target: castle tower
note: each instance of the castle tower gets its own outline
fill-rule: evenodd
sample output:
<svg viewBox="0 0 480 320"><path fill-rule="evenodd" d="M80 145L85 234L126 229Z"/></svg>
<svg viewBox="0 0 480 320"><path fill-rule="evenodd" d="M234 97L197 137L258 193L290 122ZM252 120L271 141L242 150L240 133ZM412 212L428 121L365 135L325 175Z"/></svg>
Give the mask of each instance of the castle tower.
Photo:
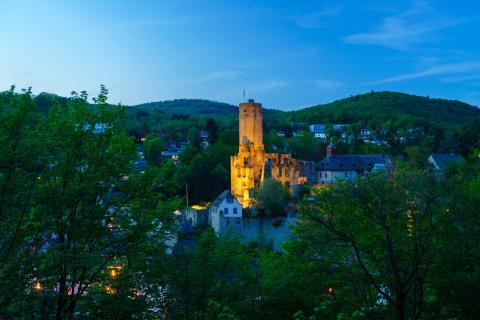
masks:
<svg viewBox="0 0 480 320"><path fill-rule="evenodd" d="M230 171L231 175L231 192L244 208L251 206L256 202L253 198L251 192L262 184L265 178L271 178L276 180L288 188L293 192L295 186L308 182L305 176L300 177L300 166L297 160L293 159L290 154L266 154L263 146L262 105L259 103L255 103L253 99L245 103L240 103L239 108L239 150L237 154L232 155Z"/></svg>
<svg viewBox="0 0 480 320"><path fill-rule="evenodd" d="M239 108L239 144L240 148L243 146L249 149L254 150L264 150L263 140L262 113L262 105L259 103L255 103L253 99L251 99L246 103L240 103Z"/></svg>
<svg viewBox="0 0 480 320"><path fill-rule="evenodd" d="M263 142L262 109L262 104L253 102L255 100L250 100L245 103L240 103L239 108L239 152L231 157L231 192L244 207L251 205L253 200L250 194L251 190L259 186L263 178L263 172L265 160L265 154Z"/></svg>

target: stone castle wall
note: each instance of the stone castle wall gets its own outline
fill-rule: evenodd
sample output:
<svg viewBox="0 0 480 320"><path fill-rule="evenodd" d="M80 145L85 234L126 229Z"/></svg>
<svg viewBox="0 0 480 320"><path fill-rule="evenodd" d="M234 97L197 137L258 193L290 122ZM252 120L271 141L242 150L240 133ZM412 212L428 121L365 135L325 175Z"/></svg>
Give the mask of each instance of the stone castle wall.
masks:
<svg viewBox="0 0 480 320"><path fill-rule="evenodd" d="M254 200L251 195L252 190L259 187L263 182L265 178L273 178L289 188L292 192L295 186L306 182L306 178L301 176L301 166L303 162L292 158L290 154L267 154L264 150L263 140L262 109L261 104L251 100L247 103L241 103L239 107L239 152L231 157L231 192L237 199L241 203L244 208L254 204Z"/></svg>

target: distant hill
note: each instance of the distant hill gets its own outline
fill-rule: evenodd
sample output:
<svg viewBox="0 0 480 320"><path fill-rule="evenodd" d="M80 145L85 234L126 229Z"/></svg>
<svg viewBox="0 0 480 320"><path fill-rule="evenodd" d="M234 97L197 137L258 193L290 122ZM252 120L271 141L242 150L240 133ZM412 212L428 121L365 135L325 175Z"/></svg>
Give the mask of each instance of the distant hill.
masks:
<svg viewBox="0 0 480 320"><path fill-rule="evenodd" d="M132 106L134 108L149 111L157 110L167 113L196 116L223 116L236 115L238 112L238 107L225 103L199 99L174 99L176 100L161 101L141 104Z"/></svg>
<svg viewBox="0 0 480 320"><path fill-rule="evenodd" d="M302 122L309 124L316 123L334 123L357 124L374 128L379 128L387 126L393 128L404 128L418 126L428 126L432 124L444 127L459 127L470 123L475 119L480 119L480 108L455 100L437 99L396 92L375 92L358 95L328 103L294 111L285 112L272 109L264 109L264 119L268 122L273 121L277 123ZM238 107L231 104L201 99L177 99L171 100L147 103L126 107L130 114L135 115L139 112L145 111L142 116L148 116L153 111L159 111L166 114L175 114L195 117L202 116L220 118L225 117L234 118L238 116ZM34 97L36 104L36 111L46 112L55 101L65 105L68 99L54 94L46 93L40 93ZM7 93L2 91L0 98Z"/></svg>
<svg viewBox="0 0 480 320"><path fill-rule="evenodd" d="M442 126L459 126L470 123L474 118L480 118L480 109L474 106L456 100L435 99L396 92L371 92L373 93L362 94L339 100L327 104L319 105L286 113L289 120L311 123L361 123L375 127L380 127L382 123L390 122L394 126L417 125L421 125L425 123L430 123Z"/></svg>

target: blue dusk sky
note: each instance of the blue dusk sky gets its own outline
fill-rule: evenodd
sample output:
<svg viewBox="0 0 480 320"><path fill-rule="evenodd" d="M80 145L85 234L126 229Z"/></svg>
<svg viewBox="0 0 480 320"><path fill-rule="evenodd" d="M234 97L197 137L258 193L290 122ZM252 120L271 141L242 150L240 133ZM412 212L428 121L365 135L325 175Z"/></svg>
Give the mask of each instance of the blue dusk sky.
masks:
<svg viewBox="0 0 480 320"><path fill-rule="evenodd" d="M110 102L130 104L178 98L203 98L235 104L243 100L242 92L245 88L247 98L255 98L267 107L287 110L314 105L365 92L388 90L441 98L456 99L480 106L480 0L406 1L389 1L241 0L230 1L172 0L84 0L80 1L58 0L0 0L0 90L6 90L14 83L18 88L33 87L34 94L44 91L67 96L73 90L85 90L96 95L100 84L105 84L110 91Z"/></svg>

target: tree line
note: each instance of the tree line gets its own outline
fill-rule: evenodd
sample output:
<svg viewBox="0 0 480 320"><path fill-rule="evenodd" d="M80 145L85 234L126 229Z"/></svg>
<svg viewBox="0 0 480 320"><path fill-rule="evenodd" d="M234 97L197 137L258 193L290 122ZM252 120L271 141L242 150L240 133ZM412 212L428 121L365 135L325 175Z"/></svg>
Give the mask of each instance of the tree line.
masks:
<svg viewBox="0 0 480 320"><path fill-rule="evenodd" d="M441 175L412 161L398 164L393 171L350 182L340 183L330 188L313 189L298 204L299 218L292 238L284 247L283 253L274 252L267 243L245 243L231 235L219 238L209 229L192 234L178 234L178 240L182 245L170 253L166 245L178 232L173 213L184 200L171 190L178 188L169 177L182 172L166 163L136 173L133 164L137 158L134 140L126 134L124 108L107 104L108 92L103 86L94 101L96 108L92 108L85 93L72 93L71 97L54 105L46 112L36 112L34 98L29 90L19 94L12 89L0 97L0 263L0 319L453 319L476 319L480 314L476 296L480 293L479 242L480 165L476 153L465 163L454 166ZM194 187L201 188L211 177L203 163L223 158L229 149L220 142L229 137L219 132L217 146L201 151L193 149L183 155L184 173Z"/></svg>

